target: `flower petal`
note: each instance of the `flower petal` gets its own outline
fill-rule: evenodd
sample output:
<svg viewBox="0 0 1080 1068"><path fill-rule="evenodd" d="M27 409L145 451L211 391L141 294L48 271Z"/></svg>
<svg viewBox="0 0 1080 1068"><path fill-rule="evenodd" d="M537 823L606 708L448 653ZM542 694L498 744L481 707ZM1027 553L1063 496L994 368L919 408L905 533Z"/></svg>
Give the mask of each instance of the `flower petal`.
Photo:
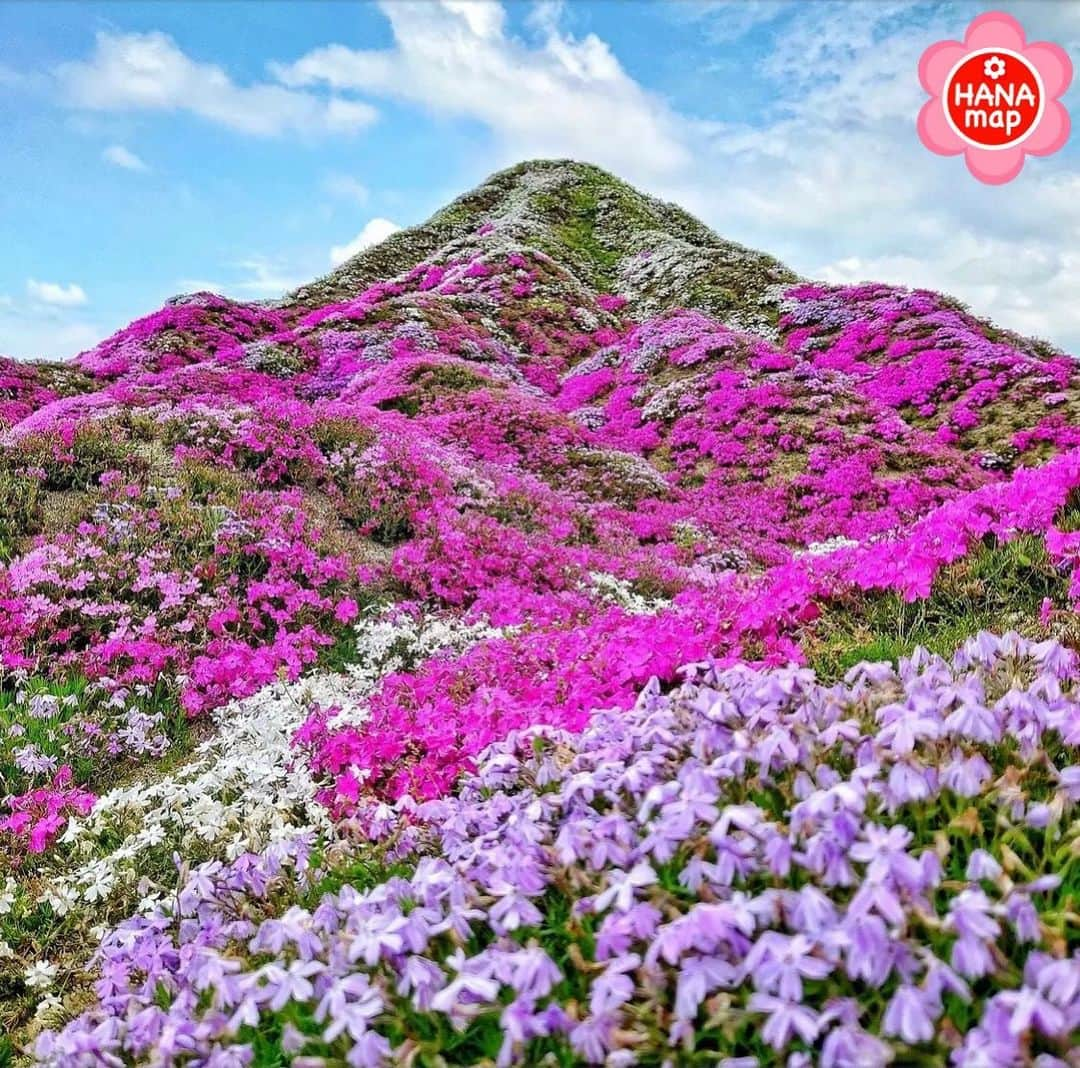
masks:
<svg viewBox="0 0 1080 1068"><path fill-rule="evenodd" d="M932 151L941 155L955 155L965 150L965 144L947 121L940 98L936 97L926 103L920 111L917 122L917 130L922 143Z"/></svg>
<svg viewBox="0 0 1080 1068"><path fill-rule="evenodd" d="M1073 67L1071 59L1064 49L1057 45L1049 42L1037 42L1024 49L1023 56L1038 68L1046 94L1050 99L1055 99L1067 90L1073 77Z"/></svg>
<svg viewBox="0 0 1080 1068"><path fill-rule="evenodd" d="M1023 167L1025 153L1022 145L996 151L969 147L965 151L965 161L971 174L984 183L994 185L1004 184L1017 176Z"/></svg>
<svg viewBox="0 0 1080 1068"><path fill-rule="evenodd" d="M940 95L944 87L945 79L952 69L968 51L967 47L958 41L947 40L937 42L926 49L921 57L918 70L920 82L925 91L934 96Z"/></svg>
<svg viewBox="0 0 1080 1068"><path fill-rule="evenodd" d="M1002 12L989 12L975 18L969 25L964 41L965 45L972 51L984 48L1008 49L1018 52L1024 52L1026 40L1025 33L1020 23L1009 15Z"/></svg>
<svg viewBox="0 0 1080 1068"><path fill-rule="evenodd" d="M1047 102L1044 114L1038 125L1021 145L1025 152L1039 156L1051 154L1061 148L1068 139L1071 128L1071 121L1067 109L1057 100L1051 100Z"/></svg>

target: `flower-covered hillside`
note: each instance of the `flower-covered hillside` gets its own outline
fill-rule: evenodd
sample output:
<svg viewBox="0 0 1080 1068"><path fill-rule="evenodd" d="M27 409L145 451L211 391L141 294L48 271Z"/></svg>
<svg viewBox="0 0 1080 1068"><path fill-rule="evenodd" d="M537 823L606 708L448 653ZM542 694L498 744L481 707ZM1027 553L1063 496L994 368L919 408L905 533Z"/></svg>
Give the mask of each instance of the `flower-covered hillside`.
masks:
<svg viewBox="0 0 1080 1068"><path fill-rule="evenodd" d="M1026 639L1073 641L1080 592L1080 394L1074 360L976 319L947 297L877 285L824 287L801 280L594 168L565 162L526 164L496 176L427 222L395 236L278 304L242 304L206 293L178 298L65 365L0 366L0 832L8 849L0 899L0 1016L21 1044L95 1004L62 1035L37 1046L47 1064L143 1063L157 1049L167 1064L454 1063L545 1056L626 1064L696 1056L824 1058L823 1064L886 1064L892 1056L968 1056L1044 957L1065 962L1076 932L1073 871L1077 708L1066 667L947 680L938 660L936 712L892 727L893 714L828 686L861 660L901 660L920 643L948 656L976 632L1016 628ZM491 815L470 812L479 770L537 727L564 733L565 758L588 804L597 791L620 790L631 808L705 761L715 782L661 865L647 818L595 832L611 851L585 866L563 841L548 765L527 770ZM1001 841L990 825L980 870L1008 872L1012 883L1058 880L1031 893L1023 929L1038 957L962 944L965 963L939 971L955 876L932 831L945 790L997 804L1001 782L1020 776ZM815 790L860 789L845 843L873 858L874 841L918 863L896 906L851 899L801 838L800 805ZM422 829L433 813L489 830L519 807L538 818L528 885L496 889L465 861L467 836L439 839ZM360 888L402 912L425 871L469 903L461 925L395 934L381 949L356 949L337 936L376 919L351 910ZM717 903L747 910L728 945L695 943L697 977L633 948L660 923ZM696 736L687 713L708 703L682 681L686 666L706 685L778 687L793 698L790 724L749 710L744 728L718 713L723 745ZM867 982L840 937L869 915L891 937L911 938L889 1006L857 1008ZM661 760L657 779L610 785L574 734L618 729L609 714L638 709L643 761ZM588 915L592 895L660 914L653 926L627 928L604 954L589 923L557 953L544 926ZM1012 1034L1013 1061L1067 1054L1076 999L1052 997L1040 1035ZM786 894L817 884L836 934L785 918ZM790 979L746 986L780 940L799 940ZM723 785L751 740L762 785L753 797ZM502 953L541 969L523 1002ZM661 703L682 731L660 755L645 752L673 725L648 718ZM721 834L693 822L741 823L730 865ZM991 942L1010 889L969 937ZM1015 844L1037 826L1039 872ZM979 709L953 729L958 686ZM1042 643L1029 655L1065 665L1069 654ZM995 748L1006 732L1031 732L1015 749ZM712 995L723 990L732 1021L716 1018ZM588 978L622 962L600 994Z"/></svg>

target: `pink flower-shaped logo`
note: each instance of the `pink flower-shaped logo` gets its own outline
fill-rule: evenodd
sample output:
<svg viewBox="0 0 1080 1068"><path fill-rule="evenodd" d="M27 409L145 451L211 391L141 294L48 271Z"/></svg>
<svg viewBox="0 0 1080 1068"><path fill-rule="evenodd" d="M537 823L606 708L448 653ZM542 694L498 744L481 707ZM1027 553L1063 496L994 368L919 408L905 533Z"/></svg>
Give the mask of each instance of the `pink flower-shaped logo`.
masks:
<svg viewBox="0 0 1080 1068"><path fill-rule="evenodd" d="M1007 13L990 12L971 21L963 42L945 40L928 47L920 60L919 75L922 86L932 97L920 111L917 126L919 137L928 149L943 156L963 153L971 175L985 183L1002 184L1015 178L1021 171L1026 153L1044 157L1063 147L1070 133L1069 113L1059 99L1072 80L1072 64L1065 50L1049 42L1027 43L1023 27Z"/></svg>

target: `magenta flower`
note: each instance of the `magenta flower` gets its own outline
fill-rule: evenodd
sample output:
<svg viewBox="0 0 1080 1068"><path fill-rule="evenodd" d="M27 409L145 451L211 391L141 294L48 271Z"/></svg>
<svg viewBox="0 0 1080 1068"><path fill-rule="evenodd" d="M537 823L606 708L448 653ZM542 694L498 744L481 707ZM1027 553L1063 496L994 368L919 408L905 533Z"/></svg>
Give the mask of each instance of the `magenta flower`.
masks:
<svg viewBox="0 0 1080 1068"><path fill-rule="evenodd" d="M1026 154L1044 156L1061 149L1070 134L1069 114L1060 100L1072 80L1072 64L1064 49L1047 41L1028 44L1022 26L1008 14L990 11L972 20L963 41L939 41L924 52L919 65L920 82L931 98L921 109L917 124L919 137L930 150L941 155L963 155L972 176L987 184L1004 184L1021 172Z"/></svg>

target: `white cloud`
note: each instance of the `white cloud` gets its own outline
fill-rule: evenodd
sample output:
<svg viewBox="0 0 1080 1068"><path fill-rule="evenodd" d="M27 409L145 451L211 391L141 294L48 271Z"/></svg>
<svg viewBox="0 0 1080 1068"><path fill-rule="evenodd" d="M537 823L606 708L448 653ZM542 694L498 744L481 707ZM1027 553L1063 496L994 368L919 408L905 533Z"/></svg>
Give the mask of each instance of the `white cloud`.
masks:
<svg viewBox="0 0 1080 1068"><path fill-rule="evenodd" d="M789 8L793 0L699 0L699 2L671 4L671 11L676 18L705 23L709 40L713 43L724 44L743 38L753 29L773 21Z"/></svg>
<svg viewBox="0 0 1080 1068"><path fill-rule="evenodd" d="M756 111L742 124L710 122L680 114L630 76L607 44L593 33L577 38L562 28L560 0L534 5L521 37L511 33L504 6L491 0L383 1L394 40L389 48L364 50L333 43L269 70L278 81L238 86L223 69L190 59L165 34L101 34L89 60L60 68L59 78L72 103L87 109L184 110L248 134L355 128L374 120L375 112L356 93L401 100L435 115L464 119L491 135L474 139L484 168L535 156L567 156L591 160L698 213L721 234L776 254L801 273L837 281L871 278L949 291L1006 326L1039 334L1080 351L1080 303L1074 298L1080 243L1080 175L1075 148L1047 160L1030 160L1018 181L990 190L970 179L959 160L934 157L917 140L913 124L923 97L916 75L919 54L935 38L961 36L977 6L888 0L862 4L790 3L671 5L690 33L706 42L743 37L727 54L753 46ZM271 260L251 259L231 266L234 282L191 284L247 297L275 296L305 281ZM1029 3L1020 15L1032 36L1080 48L1080 5ZM330 250L335 265L391 232L395 224L373 219L354 240ZM363 205L369 192L360 181L337 173L323 181L329 195ZM763 63L758 58L762 38L772 44Z"/></svg>
<svg viewBox="0 0 1080 1068"><path fill-rule="evenodd" d="M331 265L336 267L363 250L381 242L401 228L392 221L378 217L372 219L367 223L356 237L344 245L331 247L330 256Z"/></svg>
<svg viewBox="0 0 1080 1068"><path fill-rule="evenodd" d="M311 133L336 133L353 131L369 125L377 117L374 108L364 102L333 96L328 98L270 83L237 85L221 67L193 60L180 49L171 37L159 32L122 34L99 32L94 51L89 60L62 64L55 72L67 102L77 108L102 111L125 110L184 111L250 135L271 136L288 132Z"/></svg>
<svg viewBox="0 0 1080 1068"><path fill-rule="evenodd" d="M0 314L0 334L4 340L0 344L0 355L19 360L64 360L91 347L108 334L107 330L92 322L62 322L46 319L37 319Z"/></svg>
<svg viewBox="0 0 1080 1068"><path fill-rule="evenodd" d="M630 78L606 43L591 33L578 40L558 30L558 6L546 5L532 22L541 39L528 43L507 33L503 6L493 0L443 0L438 4L385 0L379 5L391 24L395 46L384 50L354 50L338 43L311 51L292 64L271 64L271 69L284 84L293 87L327 86L338 91L364 91L407 101L433 113L464 118L484 124L497 138L500 162L532 156L568 155L607 166L632 179L647 181L691 165L693 157L679 132L681 120L659 99Z"/></svg>
<svg viewBox="0 0 1080 1068"><path fill-rule="evenodd" d="M350 200L362 205L369 200L369 190L364 184L349 175L337 174L330 174L325 180L323 184L326 191L332 195L340 198Z"/></svg>
<svg viewBox="0 0 1080 1068"><path fill-rule="evenodd" d="M28 279L26 286L27 292L31 299L39 303L51 306L69 308L88 304L88 297L82 287L74 283L66 285L50 282L43 282L32 279Z"/></svg>
<svg viewBox="0 0 1080 1068"><path fill-rule="evenodd" d="M761 70L772 79L771 110L759 126L713 126L702 139L696 173L679 176L664 192L688 205L722 234L780 256L800 273L836 282L876 280L946 291L1006 327L1040 335L1080 352L1080 306L1074 296L1080 242L1080 180L1074 156L1028 161L1021 178L1004 187L986 188L969 177L960 160L932 156L918 141L913 123L924 98L915 73L921 51L937 38L961 36L973 11L932 3L881 2L859 5L804 4L775 27L772 52ZM1040 16L1058 17L1059 40L1068 40L1060 5L1029 5L1022 15L1032 37L1055 38L1055 26Z"/></svg>
<svg viewBox="0 0 1080 1068"><path fill-rule="evenodd" d="M1029 162L1020 180L998 189L978 187L958 161L934 156L918 143L913 123L924 98L916 73L919 54L933 40L962 34L976 7L930 0L880 0L857 4L759 2L673 5L673 16L713 42L754 35L769 42L770 52L754 71L771 89L752 121L738 126L681 116L629 76L606 43L592 33L576 40L559 26L563 7L557 0L536 5L527 21L533 36L527 41L509 33L504 7L493 0L444 0L439 4L382 0L395 39L392 48L360 51L335 43L269 69L287 86L385 95L480 124L494 136L491 166L541 154L590 160L694 210L723 235L771 252L803 274L837 278L876 274L883 281L940 288L970 303L977 312L1080 350L1080 304L1068 294L1080 235L1080 174L1063 157ZM1031 3L1022 15L1031 35L1068 43L1080 40L1080 20L1073 5ZM334 262L341 262L357 245L334 248Z"/></svg>
<svg viewBox="0 0 1080 1068"><path fill-rule="evenodd" d="M194 278L181 279L177 287L183 292L209 291L243 300L271 298L279 297L311 280L289 270L279 260L254 255L223 265L235 276L226 280L213 280Z"/></svg>
<svg viewBox="0 0 1080 1068"><path fill-rule="evenodd" d="M140 157L122 145L114 144L105 148L102 153L103 160L119 168L137 172L147 172L150 168Z"/></svg>

